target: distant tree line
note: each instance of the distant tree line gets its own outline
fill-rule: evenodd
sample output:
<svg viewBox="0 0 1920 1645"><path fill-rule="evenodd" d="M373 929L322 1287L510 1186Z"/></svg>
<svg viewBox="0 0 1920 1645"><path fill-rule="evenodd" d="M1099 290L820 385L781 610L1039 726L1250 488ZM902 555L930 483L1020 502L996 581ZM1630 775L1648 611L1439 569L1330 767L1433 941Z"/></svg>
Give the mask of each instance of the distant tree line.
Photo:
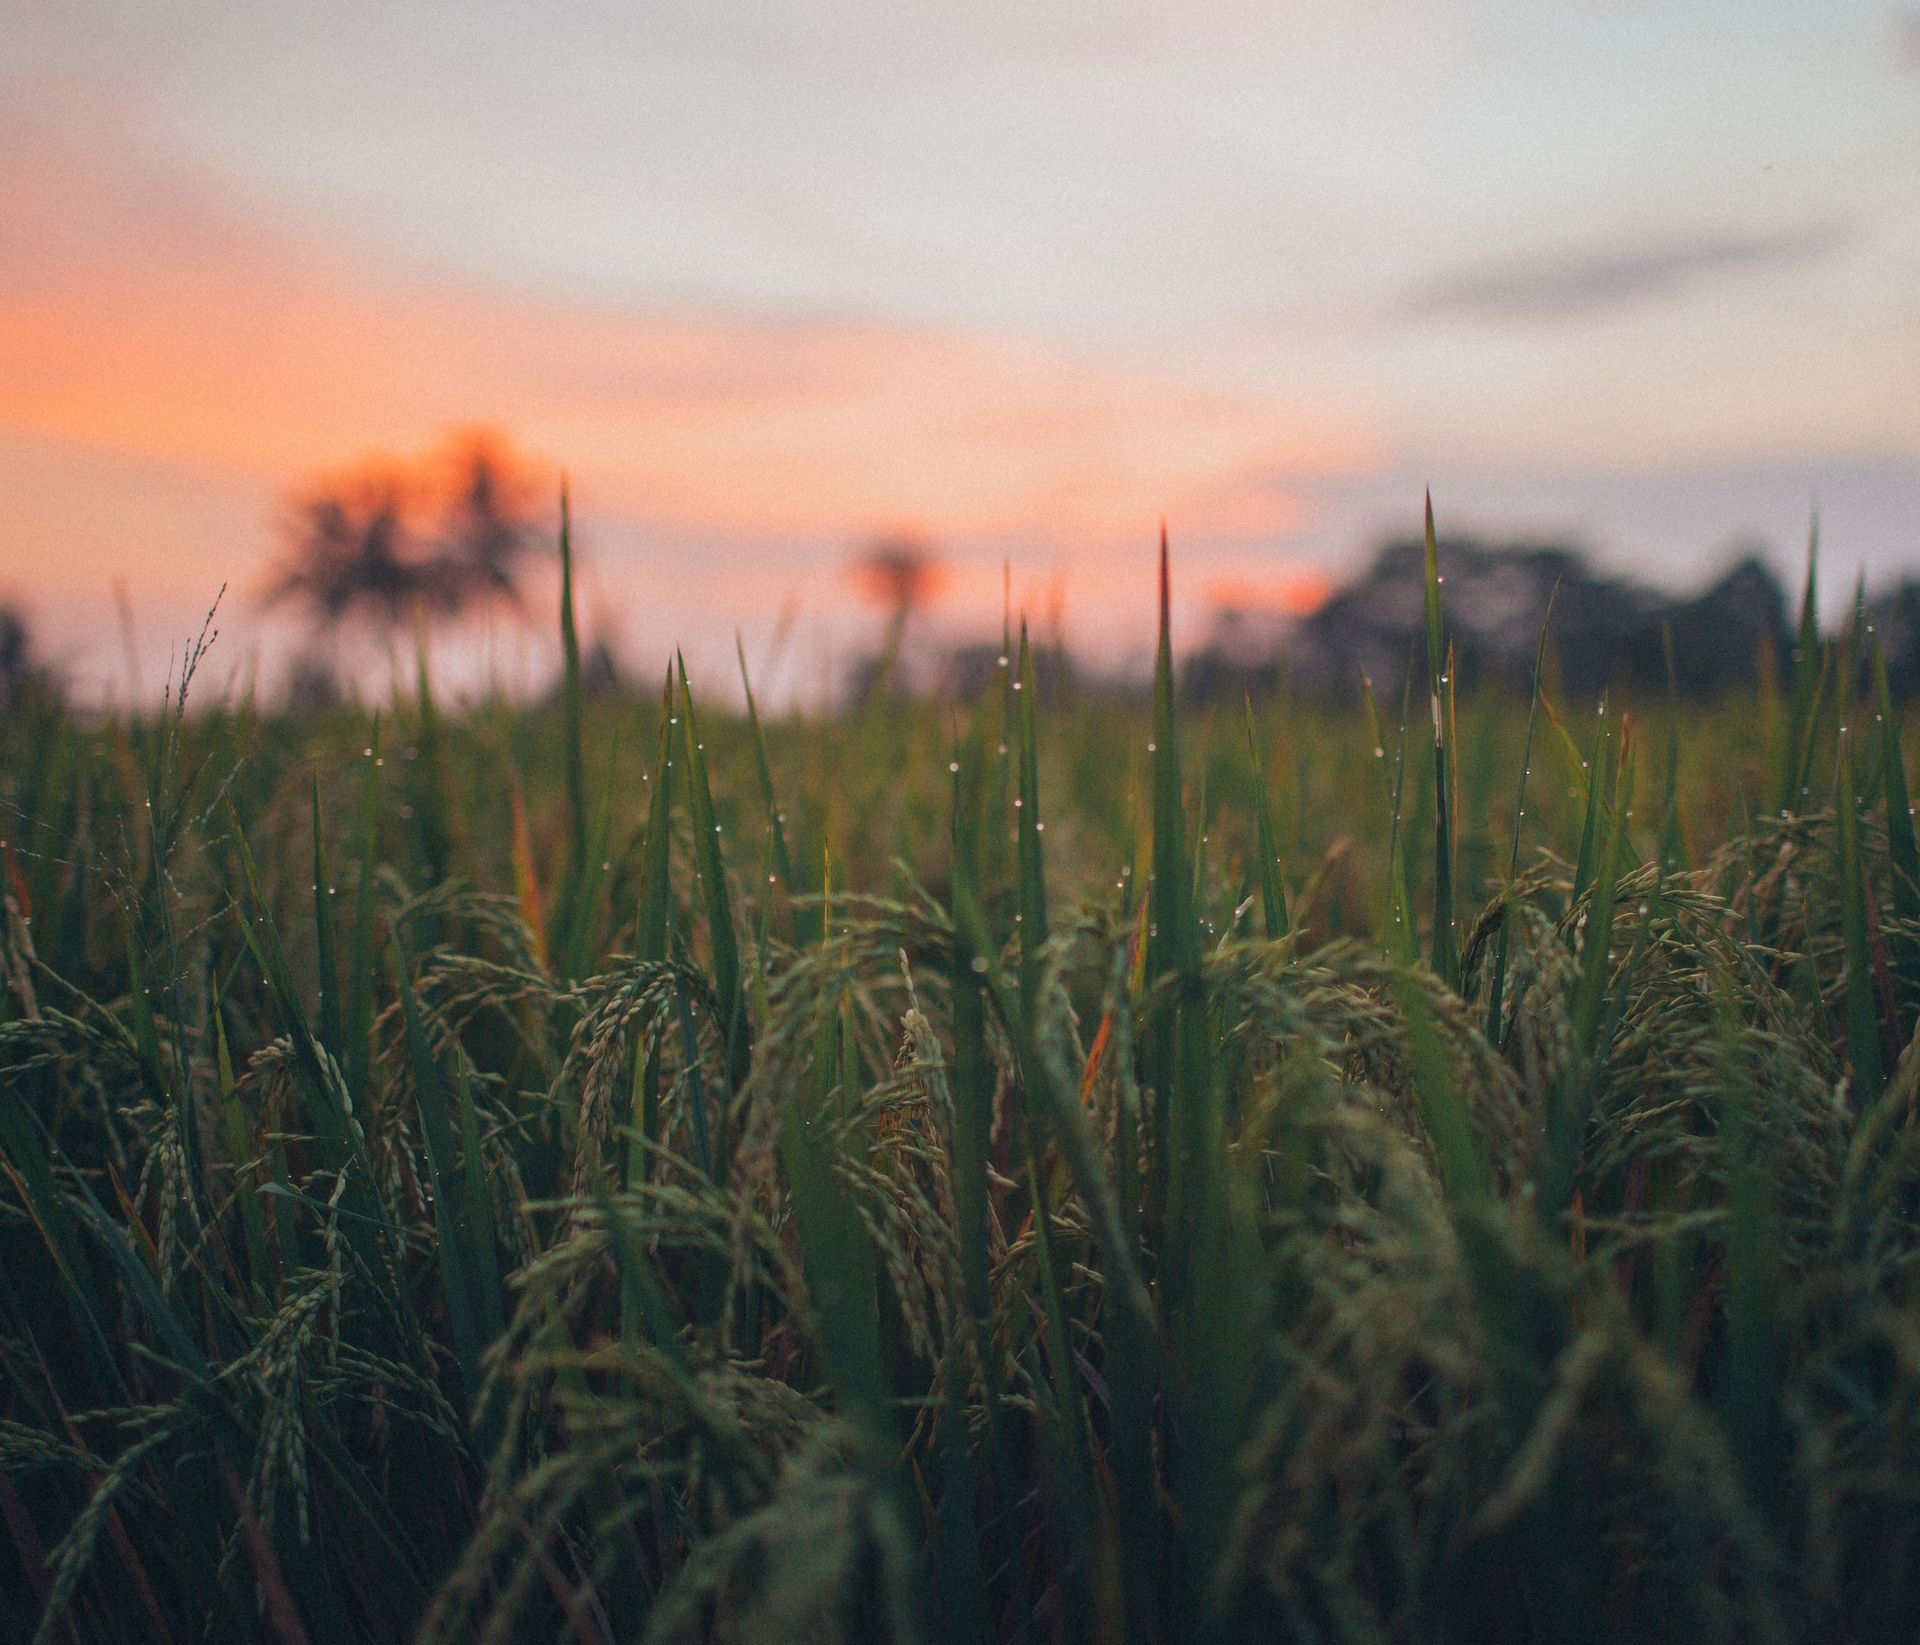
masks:
<svg viewBox="0 0 1920 1645"><path fill-rule="evenodd" d="M1596 569L1583 554L1560 545L1453 539L1439 542L1438 557L1459 685L1527 690L1543 621L1557 689L1580 696L1611 688L1705 699L1752 689L1768 666L1785 671L1794 645L1794 602L1765 560L1749 552L1699 593L1678 596ZM323 478L294 499L266 603L300 605L313 620L316 641L352 624L386 631L417 616L454 618L477 606L523 610L520 575L552 533L523 460L490 436L466 435L412 465L369 464ZM1424 545L1411 538L1385 544L1368 567L1309 615L1273 631L1225 610L1186 667L1190 688L1200 698L1270 693L1282 684L1305 696L1346 697L1364 672L1379 690L1392 692L1405 673L1423 625ZM902 689L897 669L907 619L938 591L942 573L931 547L916 538L871 542L851 568L864 597L888 618L882 648L856 661L848 682L856 702ZM1878 635L1896 695L1920 695L1920 579L1908 578L1864 603L1861 617ZM37 653L24 610L0 602L0 709L60 691L59 671ZM932 678L942 692L966 696L985 688L1004 668L997 642L956 648L942 656ZM340 693L326 652L315 648L294 657L287 690L295 705L319 707ZM1067 652L1056 642L1037 653L1043 689L1085 686ZM596 689L616 689L621 675L602 640L587 659Z"/></svg>
<svg viewBox="0 0 1920 1645"><path fill-rule="evenodd" d="M1641 694L1673 688L1692 699L1752 689L1766 666L1786 667L1794 640L1792 603L1773 570L1755 554L1747 554L1696 595L1675 596L1624 577L1602 575L1583 555L1563 547L1531 543L1497 544L1443 539L1437 551L1458 682L1464 690L1487 684L1527 691L1543 622L1561 690L1591 696L1610 686ZM1386 544L1368 569L1278 639L1255 646L1225 623L1191 660L1192 687L1202 695L1274 689L1282 680L1307 696L1350 693L1363 670L1379 689L1393 689L1402 678L1423 624L1424 544L1417 539ZM1864 618L1878 631L1896 691L1920 691L1920 582L1907 581L1866 603Z"/></svg>
<svg viewBox="0 0 1920 1645"><path fill-rule="evenodd" d="M0 710L16 707L33 698L57 693L59 683L56 673L37 656L27 618L22 610L10 604L0 604Z"/></svg>

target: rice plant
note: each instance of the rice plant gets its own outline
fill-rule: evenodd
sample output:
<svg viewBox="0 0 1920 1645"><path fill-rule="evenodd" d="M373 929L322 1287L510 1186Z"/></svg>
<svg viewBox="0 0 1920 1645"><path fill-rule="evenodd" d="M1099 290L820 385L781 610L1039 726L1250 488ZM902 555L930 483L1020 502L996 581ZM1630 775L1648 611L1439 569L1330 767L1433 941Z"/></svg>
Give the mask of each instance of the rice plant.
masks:
<svg viewBox="0 0 1920 1645"><path fill-rule="evenodd" d="M565 687L557 709L440 709L428 671L381 715L271 716L242 701L190 705L191 661L163 712L98 719L23 701L0 730L0 1611L21 1640L458 1641L1895 1640L1920 1616L1919 872L1902 735L1870 633L1822 641L1811 612L1780 700L1579 704L1531 698L1458 702L1436 563L1405 683L1355 682L1356 709L1183 706L1163 542L1152 702L1042 701L1025 631L1009 623L1002 680L979 701L808 721L717 713L677 660L657 700L588 700L564 581Z"/></svg>

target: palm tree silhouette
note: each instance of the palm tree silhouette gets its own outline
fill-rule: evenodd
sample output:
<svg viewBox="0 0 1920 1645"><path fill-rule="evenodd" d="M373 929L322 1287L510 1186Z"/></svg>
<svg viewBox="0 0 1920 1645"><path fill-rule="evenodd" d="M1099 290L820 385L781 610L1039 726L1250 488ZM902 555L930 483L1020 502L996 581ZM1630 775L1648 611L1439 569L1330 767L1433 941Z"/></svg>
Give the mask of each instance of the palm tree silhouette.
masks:
<svg viewBox="0 0 1920 1645"><path fill-rule="evenodd" d="M295 603L306 607L325 631L357 618L389 631L416 615L457 617L472 599L521 606L518 572L537 532L522 464L500 440L474 434L409 470L374 463L319 481L295 502L286 534L287 550L264 597L269 604Z"/></svg>
<svg viewBox="0 0 1920 1645"><path fill-rule="evenodd" d="M534 533L526 481L516 460L499 442L477 435L456 450L457 480L443 529L443 551L460 587L460 595L477 594L484 604L500 598L517 610L522 604L517 578L521 561L532 546Z"/></svg>

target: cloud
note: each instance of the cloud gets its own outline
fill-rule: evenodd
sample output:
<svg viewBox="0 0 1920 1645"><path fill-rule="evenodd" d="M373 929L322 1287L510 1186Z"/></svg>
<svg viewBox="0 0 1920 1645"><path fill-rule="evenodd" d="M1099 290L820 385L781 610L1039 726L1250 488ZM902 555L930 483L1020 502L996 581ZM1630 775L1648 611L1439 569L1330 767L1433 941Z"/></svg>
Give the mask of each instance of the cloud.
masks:
<svg viewBox="0 0 1920 1645"><path fill-rule="evenodd" d="M1895 62L1900 69L1911 74L1920 74L1920 9L1902 11L1893 19Z"/></svg>
<svg viewBox="0 0 1920 1645"><path fill-rule="evenodd" d="M1364 432L1271 394L1236 390L1056 349L1004 332L814 314L577 302L419 271L372 248L253 211L183 176L45 140L0 144L0 217L10 222L10 249L0 261L0 434L89 448L116 459L198 466L281 486L371 450L413 450L446 425L486 421L573 470L578 493L635 520L736 540L850 539L883 525L913 524L948 541L1016 536L1068 546L1149 534L1163 512L1193 536L1268 537L1299 523L1299 494L1260 481L1261 474L1343 472L1373 460Z"/></svg>
<svg viewBox="0 0 1920 1645"><path fill-rule="evenodd" d="M1834 253L1854 239L1851 225L1824 222L1767 233L1724 232L1650 241L1634 246L1572 250L1474 265L1441 276L1412 290L1398 307L1398 317L1418 322L1552 322L1587 318L1678 295L1717 278L1809 265Z"/></svg>
<svg viewBox="0 0 1920 1645"><path fill-rule="evenodd" d="M1019 601L1040 612L1064 600L1076 642L1112 649L1151 639L1153 533L1164 515L1181 550L1183 588L1277 576L1276 543L1311 523L1310 484L1359 473L1381 460L1370 431L1311 402L1048 345L1010 331L687 304L591 303L425 269L379 245L276 215L104 136L88 149L10 123L0 114L0 494L0 592L28 564L38 609L89 698L108 696L121 671L105 590L122 582L140 614L145 668L155 679L224 581L229 649L260 650L267 675L300 638L297 623L254 609L287 492L311 475L372 454L416 452L449 427L486 422L571 473L587 606L643 646L682 642L713 678L729 677L736 624L755 642L790 601L805 612L806 654L793 679L825 679L865 639L840 572L853 546L879 530L913 528L935 540L953 577L940 617L997 624L1004 563ZM552 661L518 634L509 648L533 646L529 689Z"/></svg>

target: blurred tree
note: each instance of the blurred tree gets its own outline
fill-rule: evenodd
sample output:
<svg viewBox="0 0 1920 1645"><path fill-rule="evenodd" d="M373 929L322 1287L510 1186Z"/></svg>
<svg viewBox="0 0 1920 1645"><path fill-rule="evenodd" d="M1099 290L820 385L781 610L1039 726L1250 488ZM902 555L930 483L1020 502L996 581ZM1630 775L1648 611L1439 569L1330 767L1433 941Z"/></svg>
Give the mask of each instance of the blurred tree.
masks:
<svg viewBox="0 0 1920 1645"><path fill-rule="evenodd" d="M456 583L465 595L477 595L484 605L500 598L517 610L523 605L517 579L522 561L535 542L539 510L534 498L535 484L526 464L498 436L475 432L454 445L447 454L446 491L449 499L441 524L441 551L453 569Z"/></svg>
<svg viewBox="0 0 1920 1645"><path fill-rule="evenodd" d="M908 615L931 600L945 579L930 543L916 536L901 535L878 538L868 545L854 566L855 578L869 602L886 611L892 619L903 625Z"/></svg>
<svg viewBox="0 0 1920 1645"><path fill-rule="evenodd" d="M326 630L355 617L389 630L419 612L429 616L457 616L475 599L488 606L499 599L519 608L518 574L539 528L529 467L501 440L489 434L467 434L419 462L404 466L375 461L319 479L296 498L290 513L286 552L265 595L267 602L302 604Z"/></svg>
<svg viewBox="0 0 1920 1645"><path fill-rule="evenodd" d="M863 701L892 695L907 621L914 612L930 602L944 582L944 574L931 544L916 535L898 534L873 539L852 565L852 575L866 600L886 614L887 624L879 651L856 662L851 683L854 697Z"/></svg>
<svg viewBox="0 0 1920 1645"><path fill-rule="evenodd" d="M12 706L34 696L55 693L58 684L52 672L36 658L30 627L24 613L13 604L0 604L0 707Z"/></svg>

